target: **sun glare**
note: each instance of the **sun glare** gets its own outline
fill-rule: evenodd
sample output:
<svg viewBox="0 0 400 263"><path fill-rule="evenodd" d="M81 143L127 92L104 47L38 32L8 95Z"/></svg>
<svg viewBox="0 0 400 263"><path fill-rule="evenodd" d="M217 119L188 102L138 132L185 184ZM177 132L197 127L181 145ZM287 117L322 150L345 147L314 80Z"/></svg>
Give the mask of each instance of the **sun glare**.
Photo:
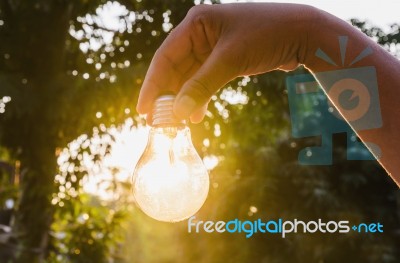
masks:
<svg viewBox="0 0 400 263"><path fill-rule="evenodd" d="M109 154L104 157L98 169L90 170L83 186L84 191L91 194L96 195L105 200L117 199L120 193L112 191L110 187L113 181L125 182L129 182L136 164L146 146L148 134L148 128L143 126L133 127L131 120L127 120L122 126L117 128L115 127L108 129L108 132L114 137L114 141L111 145L111 150Z"/></svg>
<svg viewBox="0 0 400 263"><path fill-rule="evenodd" d="M123 125L117 127L113 126L108 128L100 127L100 129L106 132L102 137L96 132L98 128L94 129L94 135L90 138L86 135L82 135L68 145L61 153L58 159L58 163L60 168L60 174L56 175L56 179L65 189L66 181L66 174L78 171L84 171L88 173L82 180L82 185L83 191L89 194L97 196L103 200L115 200L119 198L122 192L112 188L114 182L129 182L134 168L146 145L149 129L143 125L135 126L132 119L127 119ZM86 151L80 153L79 149L90 149L90 152L101 156L101 161L96 163L93 157ZM73 160L79 159L81 167L77 167L68 161ZM110 152L106 155L106 145L110 144ZM54 204L59 202L56 200L52 200ZM74 175L70 178L76 179Z"/></svg>
<svg viewBox="0 0 400 263"><path fill-rule="evenodd" d="M56 180L60 183L62 191L62 196L56 195L51 203L56 204L62 203L62 197L67 193L71 195L77 195L76 189L71 189L71 183L66 181L67 175L72 173L71 180L76 182L77 178L73 172L83 172L87 173L82 180L82 188L85 193L96 196L105 201L113 201L117 200L125 193L123 189L115 188L116 182L130 184L134 169L147 144L148 136L150 128L143 125L134 125L134 121L129 118L121 126L112 126L107 128L103 125L94 129L94 135L90 137L85 134L80 136L69 144L59 155L58 162L60 169L60 174L56 175ZM215 168L219 162L218 157L213 155L208 155L203 157L203 163L209 171ZM158 141L159 149L169 147L168 142ZM95 163L93 154L100 156L100 162ZM80 168L75 164L70 160L79 160ZM107 154L106 145L110 145L110 150ZM106 133L100 135L100 130ZM157 187L157 182L155 182L153 187ZM164 181L161 177L160 182Z"/></svg>

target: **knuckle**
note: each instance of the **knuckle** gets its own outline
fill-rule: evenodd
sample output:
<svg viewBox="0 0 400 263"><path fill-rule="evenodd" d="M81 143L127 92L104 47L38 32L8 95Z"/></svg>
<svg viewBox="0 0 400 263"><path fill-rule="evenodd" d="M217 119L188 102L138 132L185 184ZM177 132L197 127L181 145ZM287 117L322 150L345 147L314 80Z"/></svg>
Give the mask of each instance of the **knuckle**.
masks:
<svg viewBox="0 0 400 263"><path fill-rule="evenodd" d="M207 5L196 5L190 9L188 13L188 17L190 20L192 24L196 24L203 23L209 18L209 15L211 11L210 7Z"/></svg>
<svg viewBox="0 0 400 263"><path fill-rule="evenodd" d="M208 13L205 11L209 10L209 5L196 5L192 7L191 7L188 12L189 17L190 16L192 16L196 17L198 15Z"/></svg>

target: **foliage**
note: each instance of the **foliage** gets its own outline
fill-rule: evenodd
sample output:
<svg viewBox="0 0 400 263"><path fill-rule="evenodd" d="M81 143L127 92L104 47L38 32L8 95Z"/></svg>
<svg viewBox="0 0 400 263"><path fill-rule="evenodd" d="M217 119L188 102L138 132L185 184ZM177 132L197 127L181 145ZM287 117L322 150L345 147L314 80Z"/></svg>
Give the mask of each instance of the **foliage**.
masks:
<svg viewBox="0 0 400 263"><path fill-rule="evenodd" d="M136 1L123 1L126 6L116 18L118 22L125 23L125 28L120 30L107 27L90 19L91 15L101 11L101 6L119 5L115 2L95 1L48 1L37 0L33 1L0 1L0 37L2 41L0 45L0 77L1 81L0 98L11 98L6 104L2 102L0 124L0 143L10 151L12 157L21 161L21 166L25 171L21 186L21 194L14 227L17 248L15 253L19 262L40 262L45 256L49 242L48 232L53 218L54 209L51 205L52 193L56 190L52 180L57 172L55 151L81 134L90 133L92 127L102 124L120 123L130 115L126 113L132 108L145 72L146 65L167 33L162 26L164 20L171 24L181 20L193 3L189 1L172 1L168 3L161 1L146 2ZM95 49L88 49L82 53L83 46L94 37L104 36L107 32L111 38L111 43L103 43ZM133 21L122 19L128 15L135 17ZM168 18L170 12L174 13L173 17ZM77 31L79 35L74 35L72 31Z"/></svg>
<svg viewBox="0 0 400 263"><path fill-rule="evenodd" d="M71 202L73 206L72 210L59 210L55 215L55 222L52 226L54 251L50 251L49 262L109 262L110 258L118 259L118 250L122 243L123 236L121 232L120 225L126 217L127 210L116 210L100 204L100 202L93 197L84 194L80 194L79 199Z"/></svg>
<svg viewBox="0 0 400 263"><path fill-rule="evenodd" d="M400 29L398 24L392 24L390 27L390 31L386 32L382 29L378 27L370 25L370 24L364 21L361 21L357 19L351 19L351 23L358 28L364 33L375 40L386 49L394 55L398 57L399 55L399 50L398 43L400 43Z"/></svg>

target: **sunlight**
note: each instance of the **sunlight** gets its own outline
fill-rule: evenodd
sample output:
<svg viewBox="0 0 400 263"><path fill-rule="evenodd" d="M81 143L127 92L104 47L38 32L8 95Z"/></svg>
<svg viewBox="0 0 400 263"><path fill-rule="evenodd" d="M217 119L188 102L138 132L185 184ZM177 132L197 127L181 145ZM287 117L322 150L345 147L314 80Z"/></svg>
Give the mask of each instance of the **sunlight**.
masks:
<svg viewBox="0 0 400 263"><path fill-rule="evenodd" d="M84 191L90 194L98 196L104 200L112 200L118 199L120 193L114 191L110 188L114 181L123 182L130 182L134 168L146 145L148 134L148 127L141 126L133 127L133 123L131 119L129 119L120 127L113 127L108 129L109 134L113 136L115 140L111 145L111 150L109 154L104 157L99 167L90 170L83 186Z"/></svg>
<svg viewBox="0 0 400 263"><path fill-rule="evenodd" d="M79 172L88 173L82 179L82 184L83 191L89 194L97 196L103 200L117 200L123 192L123 189L115 189L115 182L129 182L134 168L147 143L148 132L148 128L142 125L134 126L134 122L130 117L120 127L112 126L107 129L104 125L100 125L100 130L105 133L99 136L99 128L94 128L94 135L90 138L85 134L80 136L75 140L68 144L67 148L63 149L59 156L58 161L60 169L60 174L56 175L56 181L61 185L60 190L62 196L56 195L51 202L57 205L64 196L64 192L72 196L76 195L76 189L71 188L71 183L66 180L69 173L71 182L75 182L77 178L74 173ZM100 156L100 162L96 163L94 155ZM73 161L78 159L80 166ZM111 147L107 153L107 145Z"/></svg>
<svg viewBox="0 0 400 263"><path fill-rule="evenodd" d="M5 112L5 108L7 103L11 101L11 97L7 96L2 96L4 97L0 98L0 114Z"/></svg>
<svg viewBox="0 0 400 263"><path fill-rule="evenodd" d="M208 170L212 170L218 165L219 161L218 157L214 155L208 155L203 158L203 162L205 166Z"/></svg>
<svg viewBox="0 0 400 263"><path fill-rule="evenodd" d="M148 176L142 176L143 180L143 185L146 186L146 189L142 189L147 193L146 196L152 196L160 193L164 191L163 195L166 195L165 190L168 189L174 190L182 187L182 183L189 180L189 170L186 164L181 161L178 161L171 166L168 160L159 159L155 163L151 163L142 167L142 173ZM161 166L164 169L160 169Z"/></svg>
<svg viewBox="0 0 400 263"><path fill-rule="evenodd" d="M70 26L69 32L75 39L80 40L85 38L89 40L80 43L80 49L85 53L90 50L97 51L103 46L112 46L113 39L116 32L126 32L124 31L132 32L134 23L136 19L136 14L132 11L128 11L126 7L115 1L109 1L96 9L96 14L87 14L84 16L76 18L78 22L82 23L82 29L76 30L74 26Z"/></svg>
<svg viewBox="0 0 400 263"><path fill-rule="evenodd" d="M70 181L76 182L78 179L75 173L81 172L86 173L82 179L81 184L83 192L96 196L105 201L115 201L125 194L126 195L127 189L123 189L118 186L118 183L127 183L130 187L132 174L137 163L146 146L150 129L148 126L140 125L135 126L133 119L129 118L120 126L113 126L106 128L103 124L94 129L92 138L84 134L68 144L68 147L62 150L58 159L58 164L60 168L60 174L56 175L55 180L61 185L59 189L60 193L53 196L52 204L64 205L62 201L66 195L77 196L78 192L71 186L71 182L67 180L68 175ZM209 172L218 165L219 161L218 157L214 155L207 155L203 157L203 162ZM155 143L159 149L170 148L170 140L165 136L158 136ZM156 189L159 184L163 184L167 179L170 183L174 181L169 178L157 178L156 182L153 185ZM181 144L187 142L181 138L175 141L174 148L185 148ZM96 163L94 155L98 155L101 159ZM175 174L173 178L176 179L181 178ZM111 146L107 152L107 145ZM79 164L75 163L78 159ZM156 169L160 169L157 165Z"/></svg>

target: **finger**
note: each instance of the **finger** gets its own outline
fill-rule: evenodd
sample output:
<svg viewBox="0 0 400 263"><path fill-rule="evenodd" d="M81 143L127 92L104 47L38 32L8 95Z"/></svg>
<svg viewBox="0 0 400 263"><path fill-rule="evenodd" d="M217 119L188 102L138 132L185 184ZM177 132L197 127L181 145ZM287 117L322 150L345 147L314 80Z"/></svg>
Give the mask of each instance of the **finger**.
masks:
<svg viewBox="0 0 400 263"><path fill-rule="evenodd" d="M189 56L181 62L176 62L172 61L164 55L158 55L160 56L153 61L150 66L140 91L137 107L137 111L141 114L147 113L151 110L153 102L159 95L170 92L177 93L184 80L187 71L191 69L195 63L195 60ZM179 63L180 67L186 69L181 71L177 70L174 63Z"/></svg>
<svg viewBox="0 0 400 263"><path fill-rule="evenodd" d="M190 37L184 28L178 26L167 38L157 51L152 60L141 88L137 105L137 110L141 115L149 112L156 97L164 92L177 90L182 81L182 77L192 66L195 61L194 57L191 54L192 45L190 39Z"/></svg>
<svg viewBox="0 0 400 263"><path fill-rule="evenodd" d="M203 120L205 115L207 111L208 105L208 103L206 104L198 110L193 113L190 117L190 121L193 123L199 123Z"/></svg>
<svg viewBox="0 0 400 263"><path fill-rule="evenodd" d="M193 76L185 82L182 88L178 94L174 104L174 112L177 117L184 119L186 119L202 107L207 104L213 94L217 92L221 87L238 75L237 73L238 69L234 65L234 63L230 63L232 59L228 57L230 51L217 45L205 62Z"/></svg>
<svg viewBox="0 0 400 263"><path fill-rule="evenodd" d="M147 125L151 125L153 121L153 115L151 111L146 115L146 121Z"/></svg>
<svg viewBox="0 0 400 263"><path fill-rule="evenodd" d="M210 35L210 30L205 30L210 28L211 12L206 6L192 8L184 19L171 33L166 39L156 53L152 61L141 89L137 106L138 113L148 113L151 109L153 101L164 91L175 91L177 94L182 85L199 67L209 55L216 42L217 37Z"/></svg>

